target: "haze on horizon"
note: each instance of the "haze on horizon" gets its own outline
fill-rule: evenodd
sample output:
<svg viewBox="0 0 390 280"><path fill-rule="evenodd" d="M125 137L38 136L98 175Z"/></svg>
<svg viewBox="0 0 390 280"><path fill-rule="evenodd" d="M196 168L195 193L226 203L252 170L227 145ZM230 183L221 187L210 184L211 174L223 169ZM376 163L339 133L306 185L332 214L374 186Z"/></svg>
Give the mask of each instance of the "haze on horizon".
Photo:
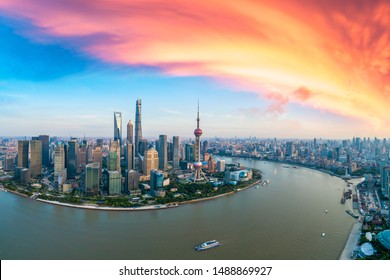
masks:
<svg viewBox="0 0 390 280"><path fill-rule="evenodd" d="M135 102L139 96L143 103L142 111L144 136L155 137L161 134L191 137L195 126L197 100L200 99L201 127L206 137L311 138L346 139L354 136L388 138L390 100L390 3L386 1L314 1L302 0L279 3L245 0L238 2L200 1L142 1L138 2L98 0L94 1L0 0L0 36L5 41L0 48L0 135L15 136L46 134L68 136L111 136L113 132L113 111L120 111L123 115L123 132L129 119L134 122Z"/></svg>

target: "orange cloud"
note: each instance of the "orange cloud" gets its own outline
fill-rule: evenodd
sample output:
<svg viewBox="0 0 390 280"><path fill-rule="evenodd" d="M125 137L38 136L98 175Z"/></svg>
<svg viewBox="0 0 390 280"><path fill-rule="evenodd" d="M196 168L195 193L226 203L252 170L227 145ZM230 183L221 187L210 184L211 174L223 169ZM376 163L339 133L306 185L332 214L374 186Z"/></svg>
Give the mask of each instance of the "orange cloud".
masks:
<svg viewBox="0 0 390 280"><path fill-rule="evenodd" d="M37 39L66 38L79 38L83 43L77 46L87 53L108 62L157 66L170 75L205 75L224 81L238 88L252 91L262 97L275 100L274 111L282 112L287 102L293 102L370 122L379 131L389 124L390 68L390 3L386 1L281 1L276 2L243 0L239 1L145 1L107 0L85 1L80 0L54 1L0 0L0 12L9 16L26 18L39 28L33 36Z"/></svg>

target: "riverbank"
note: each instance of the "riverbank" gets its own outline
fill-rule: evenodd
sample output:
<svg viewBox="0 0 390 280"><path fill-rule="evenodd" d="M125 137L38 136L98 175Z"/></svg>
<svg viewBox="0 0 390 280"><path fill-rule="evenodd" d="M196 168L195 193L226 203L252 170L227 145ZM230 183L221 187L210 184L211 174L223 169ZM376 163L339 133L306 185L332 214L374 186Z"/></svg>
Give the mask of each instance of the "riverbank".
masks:
<svg viewBox="0 0 390 280"><path fill-rule="evenodd" d="M177 204L166 204L152 205L146 206L132 207L116 207L102 206L90 204L91 205L81 205L66 203L54 201L39 199L38 197L37 201L41 202L55 205L68 207L75 208L91 210L95 210L116 211L139 211L152 210L156 210L167 209L176 207L180 206Z"/></svg>
<svg viewBox="0 0 390 280"><path fill-rule="evenodd" d="M345 175L336 174L330 170L329 170L322 168L318 168L314 166L307 165L300 163L289 162L285 161L281 161L272 159L256 158L249 157L233 156L226 156L223 155L218 157L235 158L236 158L248 160L253 160L267 162L271 162L288 165L294 167L294 166L306 168L313 170L319 171L327 174L333 176L337 177L341 179L346 180L364 178L364 176L355 176L345 177Z"/></svg>
<svg viewBox="0 0 390 280"><path fill-rule="evenodd" d="M229 195L245 190L254 186L260 183L261 180L258 180L253 183L243 188L239 189L236 190L238 191L233 191L229 192L214 196L210 197L208 197L197 199L186 201L180 202L180 204L184 204L200 202L214 199Z"/></svg>
<svg viewBox="0 0 390 280"><path fill-rule="evenodd" d="M350 260L354 259L353 255L354 251L358 248L358 243L360 235L360 230L362 225L361 222L355 222L352 227L351 230L350 234L343 250L339 258L339 260Z"/></svg>
<svg viewBox="0 0 390 280"><path fill-rule="evenodd" d="M233 194L237 192L245 190L259 184L261 180L258 180L253 183L243 188L230 192L210 197L208 197L175 203L163 204L153 205L134 207L120 207L100 206L96 204L82 205L61 202L49 200L42 199L38 198L34 200L44 203L46 203L54 205L74 208L92 210L117 211L136 211L155 210L159 210L173 208L177 207L181 204L195 203L219 198L224 196ZM6 191L26 198L30 198L27 195L6 189Z"/></svg>

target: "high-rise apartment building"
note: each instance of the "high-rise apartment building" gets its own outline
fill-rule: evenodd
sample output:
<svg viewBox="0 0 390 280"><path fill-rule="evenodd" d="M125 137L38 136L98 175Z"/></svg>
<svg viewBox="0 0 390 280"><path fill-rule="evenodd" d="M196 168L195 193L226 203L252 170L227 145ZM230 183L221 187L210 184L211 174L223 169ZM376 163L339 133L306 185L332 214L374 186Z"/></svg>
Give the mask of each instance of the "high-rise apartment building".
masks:
<svg viewBox="0 0 390 280"><path fill-rule="evenodd" d="M85 194L88 195L96 195L99 193L100 187L100 176L99 174L100 164L96 162L94 162L86 165L85 186Z"/></svg>
<svg viewBox="0 0 390 280"><path fill-rule="evenodd" d="M136 102L136 106L135 125L135 130L134 134L135 138L134 140L135 144L135 152L138 157L138 153L140 153L142 156L143 154L139 152L139 143L142 138L142 134L141 115L141 99L138 98Z"/></svg>
<svg viewBox="0 0 390 280"><path fill-rule="evenodd" d="M132 144L134 144L133 127L133 125L130 119L127 125L127 143Z"/></svg>
<svg viewBox="0 0 390 280"><path fill-rule="evenodd" d="M158 169L159 161L158 152L153 148L149 148L145 154L144 160L143 163L143 173L145 176L149 176L152 169Z"/></svg>
<svg viewBox="0 0 390 280"><path fill-rule="evenodd" d="M179 136L173 136L173 168L175 169L179 169L180 155L180 141Z"/></svg>
<svg viewBox="0 0 390 280"><path fill-rule="evenodd" d="M29 166L28 162L29 148L29 141L27 140L18 140L18 162L17 166L20 167L28 168Z"/></svg>
<svg viewBox="0 0 390 280"><path fill-rule="evenodd" d="M159 138L159 147L158 151L159 163L159 169L162 170L166 170L167 168L167 159L168 155L167 150L167 135L160 135Z"/></svg>
<svg viewBox="0 0 390 280"><path fill-rule="evenodd" d="M31 140L30 143L31 147L30 158L30 173L31 177L36 177L40 175L41 175L42 163L42 141L38 140Z"/></svg>
<svg viewBox="0 0 390 280"><path fill-rule="evenodd" d="M78 168L78 159L79 145L76 139L74 139L69 141L68 140L67 167L67 173L68 179L73 179L77 176Z"/></svg>

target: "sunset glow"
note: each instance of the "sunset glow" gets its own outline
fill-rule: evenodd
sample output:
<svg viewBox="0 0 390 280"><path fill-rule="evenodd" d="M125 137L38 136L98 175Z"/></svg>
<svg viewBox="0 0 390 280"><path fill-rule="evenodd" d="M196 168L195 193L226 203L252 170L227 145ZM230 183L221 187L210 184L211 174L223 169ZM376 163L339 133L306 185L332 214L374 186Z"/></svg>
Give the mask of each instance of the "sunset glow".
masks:
<svg viewBox="0 0 390 280"><path fill-rule="evenodd" d="M288 110L288 104L297 105L360 122L365 132L384 136L390 121L388 114L390 107L390 3L386 1L231 1L141 1L109 0L85 1L80 0L64 1L41 0L37 1L17 0L0 0L0 16L27 21L31 25L18 30L20 34L32 41L43 44L62 43L78 52L110 64L154 67L167 76L204 76L238 92L250 92L271 104L266 110L279 115ZM254 104L247 104L248 110Z"/></svg>

